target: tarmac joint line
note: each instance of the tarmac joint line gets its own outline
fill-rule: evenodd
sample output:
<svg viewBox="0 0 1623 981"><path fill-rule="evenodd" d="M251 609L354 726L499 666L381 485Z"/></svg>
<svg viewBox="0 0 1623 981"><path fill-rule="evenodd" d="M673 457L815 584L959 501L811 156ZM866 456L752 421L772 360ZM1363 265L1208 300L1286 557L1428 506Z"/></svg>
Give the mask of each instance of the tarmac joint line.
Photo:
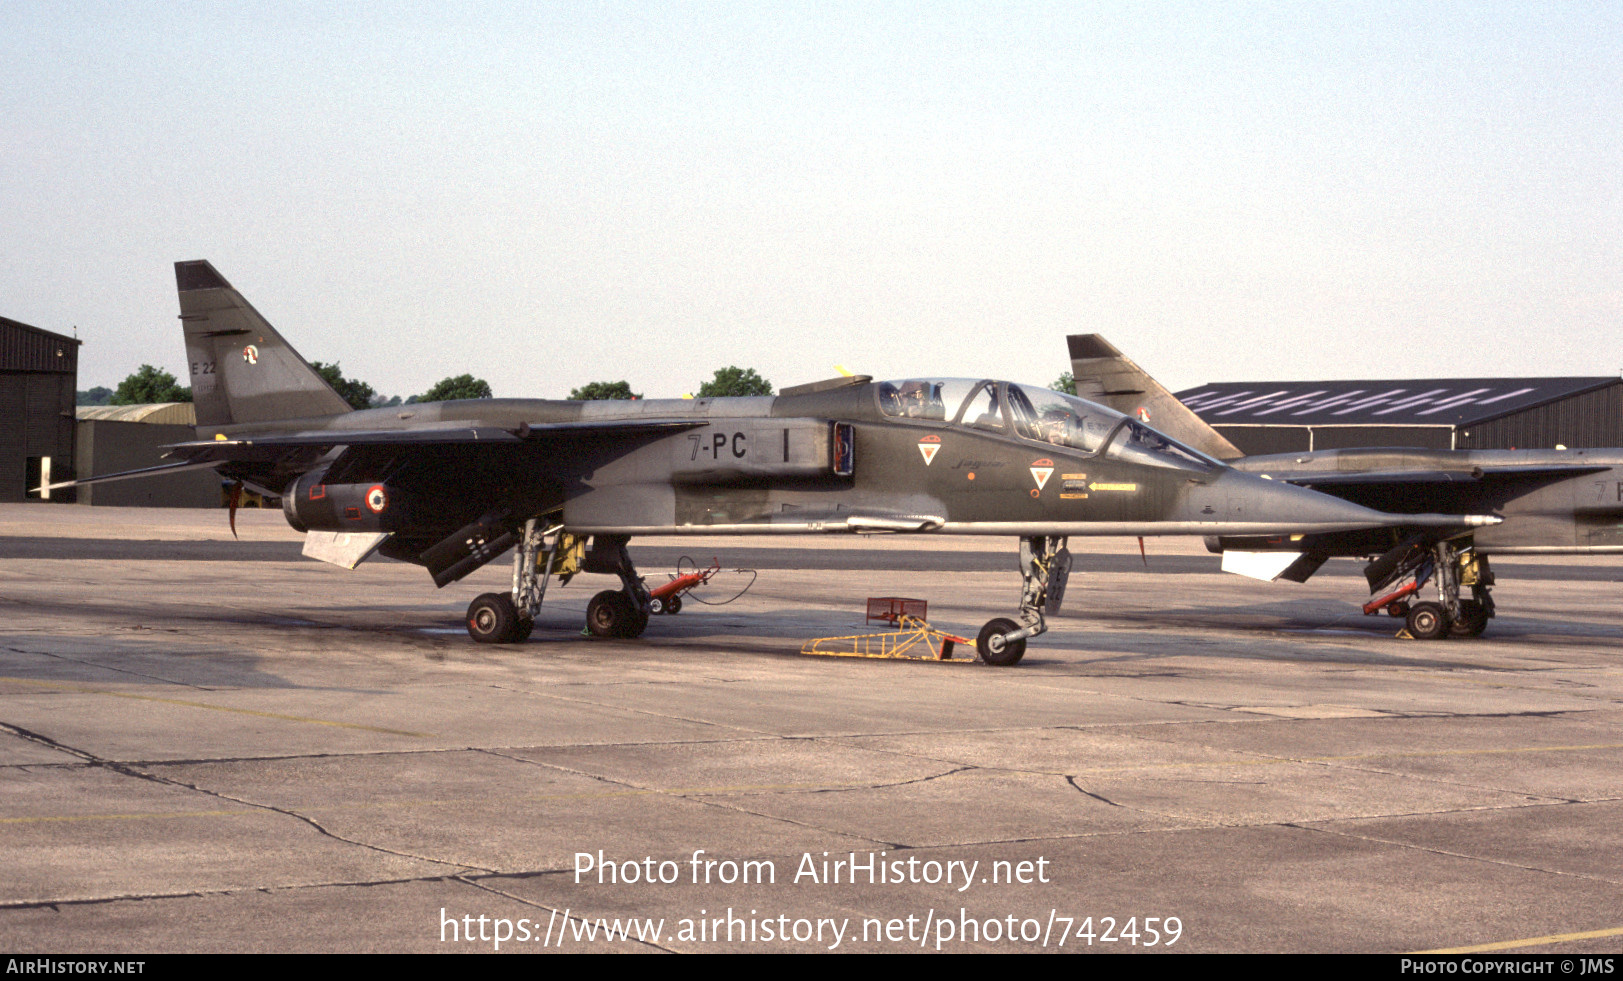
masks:
<svg viewBox="0 0 1623 981"><path fill-rule="evenodd" d="M75 756L93 765L139 780L189 791L219 800L292 818L309 826L319 834L337 841L386 854L457 868L473 868L479 871L493 871L458 862L454 862L398 851L369 843L346 838L331 831L313 819L293 811L273 805L240 799L179 780L145 772L125 764L101 758L91 753L59 742L48 737L8 723L0 722L0 730L8 731L20 737ZM65 816L43 816L9 819L3 823L23 823L56 820L130 820L167 816L160 813ZM237 812L180 812L174 816L243 816Z"/></svg>

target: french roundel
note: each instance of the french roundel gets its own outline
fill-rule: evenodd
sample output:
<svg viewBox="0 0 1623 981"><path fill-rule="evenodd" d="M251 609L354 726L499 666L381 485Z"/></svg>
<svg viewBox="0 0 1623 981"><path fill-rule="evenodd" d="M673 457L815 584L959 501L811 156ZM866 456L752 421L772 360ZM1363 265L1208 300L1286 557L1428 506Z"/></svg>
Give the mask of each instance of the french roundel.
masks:
<svg viewBox="0 0 1623 981"><path fill-rule="evenodd" d="M375 485L369 489L366 498L366 503L369 509L375 513L382 513L387 506L387 496L383 485Z"/></svg>

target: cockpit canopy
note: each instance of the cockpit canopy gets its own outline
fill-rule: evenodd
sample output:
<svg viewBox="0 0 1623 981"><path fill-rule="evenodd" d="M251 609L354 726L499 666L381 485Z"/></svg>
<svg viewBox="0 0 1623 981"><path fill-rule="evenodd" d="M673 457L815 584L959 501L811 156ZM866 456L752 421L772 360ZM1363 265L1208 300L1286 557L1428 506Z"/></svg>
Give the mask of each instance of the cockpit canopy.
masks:
<svg viewBox="0 0 1623 981"><path fill-rule="evenodd" d="M909 379L879 383L877 387L880 409L885 415L902 419L939 420L945 425L1064 447L1087 454L1164 467L1203 472L1222 466L1218 462L1110 408L1046 389L995 380L951 379Z"/></svg>

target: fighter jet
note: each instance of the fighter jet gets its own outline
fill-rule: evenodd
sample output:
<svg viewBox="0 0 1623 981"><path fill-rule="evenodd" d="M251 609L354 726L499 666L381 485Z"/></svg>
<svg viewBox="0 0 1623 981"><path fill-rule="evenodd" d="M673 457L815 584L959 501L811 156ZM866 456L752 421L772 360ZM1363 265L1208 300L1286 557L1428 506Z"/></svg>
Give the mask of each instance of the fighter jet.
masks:
<svg viewBox="0 0 1623 981"><path fill-rule="evenodd" d="M1492 554L1623 554L1623 449L1527 450L1437 450L1398 448L1357 448L1246 456L1099 334L1068 337L1077 394L1152 421L1158 428L1244 472L1333 494L1345 500L1389 512L1500 516L1504 521L1465 528L1402 526L1373 530L1259 536L1221 532L1207 537L1208 548L1223 555L1223 569L1265 580L1305 581L1331 557L1362 557L1371 594L1364 611L1404 617L1409 634L1420 639L1479 636L1494 615ZM1421 599L1430 584L1436 599Z"/></svg>
<svg viewBox="0 0 1623 981"><path fill-rule="evenodd" d="M206 260L176 263L180 308L196 407L198 441L170 446L171 464L86 482L205 467L281 502L288 522L306 535L306 555L351 568L374 553L424 566L437 586L447 586L512 549L513 589L481 595L467 608L467 630L476 642L518 642L529 635L551 579L584 571L616 575L622 588L598 593L587 607L587 628L597 636L636 637L646 631L654 604L625 547L634 535L844 533L999 534L1019 539L1023 588L1016 619L994 618L979 633L976 650L991 665L1013 665L1061 604L1070 565L1070 535L1291 535L1378 529L1394 522L1456 531L1477 519L1460 515L1390 516L1316 492L1238 472L1109 408L1043 389L992 379L915 378L883 383L858 375L798 386L771 397L584 402L486 398L353 411L255 309Z"/></svg>

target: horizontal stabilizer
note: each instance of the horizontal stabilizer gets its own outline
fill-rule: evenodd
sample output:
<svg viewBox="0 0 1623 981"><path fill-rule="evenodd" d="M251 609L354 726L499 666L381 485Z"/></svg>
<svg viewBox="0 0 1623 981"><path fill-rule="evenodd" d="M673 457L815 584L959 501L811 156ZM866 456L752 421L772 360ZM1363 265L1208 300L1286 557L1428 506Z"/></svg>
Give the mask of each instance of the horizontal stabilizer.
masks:
<svg viewBox="0 0 1623 981"><path fill-rule="evenodd" d="M212 468L216 464L211 461L182 461L128 471L124 471L84 478L51 483L41 488L32 488L29 493L37 494L47 490L51 491L72 487L135 479L163 476L182 472Z"/></svg>

